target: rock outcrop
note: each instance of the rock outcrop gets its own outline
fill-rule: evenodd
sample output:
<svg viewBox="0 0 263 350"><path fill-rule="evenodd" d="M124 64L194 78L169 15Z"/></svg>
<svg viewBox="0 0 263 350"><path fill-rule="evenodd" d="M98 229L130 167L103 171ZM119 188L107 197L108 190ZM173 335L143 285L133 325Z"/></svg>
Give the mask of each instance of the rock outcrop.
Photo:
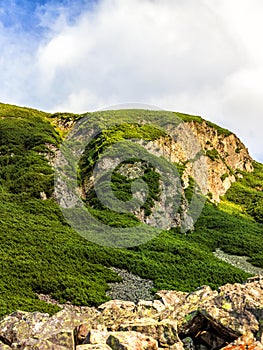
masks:
<svg viewBox="0 0 263 350"><path fill-rule="evenodd" d="M220 196L224 195L236 178L242 176L241 172L249 172L253 171L253 161L246 147L235 134L229 132L227 133L217 131L216 126L212 126L204 120L202 123L194 121L184 123L178 127L174 138L168 137L163 137L157 140L147 144L146 148L152 153L165 158L174 163L180 164L185 166L182 177L186 189L189 185L189 178L192 177L199 186L204 195L209 194L210 198L215 202L220 202ZM206 172L202 169L206 164Z"/></svg>
<svg viewBox="0 0 263 350"><path fill-rule="evenodd" d="M253 172L253 161L247 149L237 136L230 132L200 118L189 117L189 121L171 125L167 124L166 133L159 134L154 138L139 139L134 138L133 142L141 146L150 154L159 161L154 160L153 171L160 175L159 186L155 185L155 189L151 199L147 206L139 205L135 208L133 204L128 210L134 214L140 221L152 226L164 229L180 226L184 232L194 229L194 225L202 206L204 200L200 193L217 203L235 181L245 172ZM126 177L127 183L142 177L151 170L149 165L151 161L141 161L144 157L144 151L134 153L139 160L134 163L127 163L116 169L124 160L121 152L116 154L108 152L108 148L98 144L95 152L86 156L90 163L91 156L100 174L108 173L110 169L115 169L117 174ZM52 123L64 134L73 127L72 137L76 142L73 154L82 154L79 148L86 138L92 138L96 133L96 126L91 113L88 118L79 124L79 130L73 128L80 116L57 114L53 116ZM76 192L85 200L92 203L94 198L94 190L102 176L96 176L88 171L83 177L82 182ZM57 180L56 185L57 193L64 193L59 203L65 208L75 203L74 199L63 196L75 183L68 186ZM144 190L139 189L133 194L137 202L144 203L147 197ZM142 125L152 122L146 115L140 119L138 114L134 120L130 118L130 123L138 122ZM111 208L112 200L111 196L103 204ZM172 170L163 162L163 158L174 165ZM56 157L58 169L64 160ZM126 148L124 152L128 159L132 158L133 152L128 155ZM68 173L63 173L63 178L69 178ZM98 119L104 124L104 119L98 115ZM94 122L88 123L90 117ZM107 145L106 140L97 142L103 142ZM99 163L96 157L101 158ZM52 166L53 160L49 160ZM108 129L106 123L104 128ZM55 149L52 153L56 155Z"/></svg>
<svg viewBox="0 0 263 350"><path fill-rule="evenodd" d="M248 279L244 284L228 284L221 287L216 291L207 286L203 286L191 293L186 293L175 291L160 291L156 293L153 301L140 301L135 303L130 301L113 300L105 303L96 308L67 306L55 315L51 316L37 312L32 313L19 311L4 317L0 321L0 349L26 349L83 350L93 349L110 350L171 350L196 349L200 350L217 349L263 349L263 277L258 276Z"/></svg>
<svg viewBox="0 0 263 350"><path fill-rule="evenodd" d="M236 177L243 176L239 173L243 171L248 172L253 171L253 161L246 147L236 135L232 133L226 134L217 130L217 128L210 125L205 121L201 123L191 121L187 124L197 138L205 154L208 167L208 193L210 193L212 199L216 202L220 201L220 196L224 195L230 187L232 183L236 181Z"/></svg>

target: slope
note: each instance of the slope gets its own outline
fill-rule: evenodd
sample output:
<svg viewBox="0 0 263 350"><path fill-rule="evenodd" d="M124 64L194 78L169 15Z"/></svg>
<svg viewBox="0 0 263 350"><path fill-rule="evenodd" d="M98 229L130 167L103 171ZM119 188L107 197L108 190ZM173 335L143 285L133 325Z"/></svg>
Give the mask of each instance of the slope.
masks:
<svg viewBox="0 0 263 350"><path fill-rule="evenodd" d="M121 280L118 276L106 267L112 266L124 269L154 281L155 289L177 289L189 291L205 283L215 288L225 283L242 282L248 274L217 259L212 252L218 247L227 252L241 255L246 254L254 264L263 267L261 255L263 246L262 234L262 203L263 165L255 163L253 173L243 173L243 178L234 183L219 205L207 201L193 232L185 235L176 227L169 230L165 230L154 239L142 245L126 249L107 248L92 243L79 236L67 223L62 215L59 207L53 197L53 171L49 161L67 130L66 123L71 126L80 116L69 114L60 114L52 115L21 107L0 105L0 161L1 165L0 178L1 189L0 200L1 210L0 218L2 239L0 243L1 254L0 311L2 315L20 309L31 311L36 310L53 313L57 310L56 306L49 305L39 300L37 293L48 294L61 302L69 301L77 305L97 305L108 299L106 292L109 288L107 283ZM108 212L101 210L100 214L106 220L117 220L116 216L109 217ZM191 120L199 117L185 116ZM46 200L41 199L44 192ZM56 129L51 125L60 125Z"/></svg>

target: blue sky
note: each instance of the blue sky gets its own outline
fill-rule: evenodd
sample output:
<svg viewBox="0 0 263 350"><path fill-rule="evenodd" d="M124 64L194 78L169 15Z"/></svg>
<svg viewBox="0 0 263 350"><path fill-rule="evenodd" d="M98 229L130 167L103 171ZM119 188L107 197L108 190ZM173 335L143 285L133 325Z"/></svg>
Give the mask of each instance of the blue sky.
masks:
<svg viewBox="0 0 263 350"><path fill-rule="evenodd" d="M78 17L83 11L92 10L93 6L96 2L96 0L79 0L75 1L65 0L38 0L34 1L24 0L2 0L0 3L0 21L4 27L13 29L28 33L32 35L43 35L44 30L48 28L47 24L42 22L41 17L44 17L47 12L49 12L49 20L55 21L60 15L63 10L66 16L68 23L74 24Z"/></svg>
<svg viewBox="0 0 263 350"><path fill-rule="evenodd" d="M48 111L63 111L84 112L122 103L133 103L151 104L164 109L179 111L202 116L235 132L248 147L254 158L263 161L262 139L263 117L263 49L262 44L263 22L263 0L98 0L54 1L0 0L0 101L29 106Z"/></svg>

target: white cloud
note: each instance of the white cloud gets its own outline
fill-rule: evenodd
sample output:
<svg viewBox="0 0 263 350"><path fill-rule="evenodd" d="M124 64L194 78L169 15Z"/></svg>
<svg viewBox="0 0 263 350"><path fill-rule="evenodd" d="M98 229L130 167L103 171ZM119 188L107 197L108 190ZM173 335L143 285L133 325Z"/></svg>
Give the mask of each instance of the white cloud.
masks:
<svg viewBox="0 0 263 350"><path fill-rule="evenodd" d="M201 115L235 131L249 147L253 155L263 160L261 133L263 106L263 48L261 43L263 4L260 0L173 0L101 0L90 10L86 5L75 22L68 22L70 8L58 6L55 10L49 6L41 9L43 16L41 22L49 31L38 41L27 36L16 41L14 33L7 32L5 28L0 28L0 42L4 49L0 59L0 67L5 83L0 89L2 98L48 110L67 110L81 112L124 102L150 103L165 108ZM16 50L20 53L17 57L12 53Z"/></svg>

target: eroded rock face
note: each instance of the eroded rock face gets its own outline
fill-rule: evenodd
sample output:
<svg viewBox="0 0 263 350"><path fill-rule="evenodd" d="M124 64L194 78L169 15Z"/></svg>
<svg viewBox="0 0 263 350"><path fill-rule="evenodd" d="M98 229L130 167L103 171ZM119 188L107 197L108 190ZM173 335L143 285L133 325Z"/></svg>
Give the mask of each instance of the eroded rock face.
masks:
<svg viewBox="0 0 263 350"><path fill-rule="evenodd" d="M249 154L247 149L237 136L231 133L220 132L220 128L214 127L205 121L201 122L192 121L183 123L168 130L169 135L163 136L153 141L133 140L148 151L147 152L160 159L164 158L169 162L175 164L178 171L177 176L165 172L163 166L154 169L160 176L160 192L149 212L142 207L138 207L133 213L141 222L164 229L180 226L186 231L194 229L194 221L190 211L191 205L190 193L193 189L193 179L200 189L195 191L209 197L212 201L217 203L238 177L242 177L242 172L253 172L253 161ZM123 164L117 171L129 180L133 180L142 176L147 168L145 162L139 160L132 164ZM120 162L119 158L106 157L99 163L99 169L103 172L116 167ZM92 176L84 180L80 193L84 199L92 190L96 182ZM166 181L161 181L166 177L173 177L173 184L168 186ZM138 192L135 197L143 202L143 195Z"/></svg>
<svg viewBox="0 0 263 350"><path fill-rule="evenodd" d="M210 192L213 200L217 202L220 200L220 196L224 195L231 185L236 180L235 176L242 176L237 173L241 171L249 172L253 171L252 159L249 154L248 150L236 135L232 134L226 135L223 133L219 133L217 129L209 125L204 120L202 123L192 122L187 123L187 124L196 136L200 144L206 155L206 159L208 167L208 192Z"/></svg>
<svg viewBox="0 0 263 350"><path fill-rule="evenodd" d="M248 150L236 135L231 133L228 135L219 132L216 128L209 125L204 121L202 123L191 121L192 122L183 123L175 139L164 137L147 144L146 148L155 155L163 157L174 163L185 164L183 175L184 188L188 187L190 177L194 178L204 195L209 194L211 199L216 202L220 202L220 196L224 195L230 187L232 183L236 181L236 176L242 176L238 171L244 171L249 172L253 171L252 159L249 154ZM202 170L206 164L206 172Z"/></svg>
<svg viewBox="0 0 263 350"><path fill-rule="evenodd" d="M67 307L56 314L51 316L37 312L33 313L18 311L2 318L0 322L0 349L6 349L43 350L47 349L62 350L84 350L88 349L109 350L145 350L176 349L180 350L187 349L191 350L228 349L263 349L263 277L258 276L249 279L243 284L227 284L221 287L216 291L207 286L203 286L191 293L186 293L175 291L160 291L155 294L155 300L134 302L115 300L105 303L96 309L87 307Z"/></svg>

